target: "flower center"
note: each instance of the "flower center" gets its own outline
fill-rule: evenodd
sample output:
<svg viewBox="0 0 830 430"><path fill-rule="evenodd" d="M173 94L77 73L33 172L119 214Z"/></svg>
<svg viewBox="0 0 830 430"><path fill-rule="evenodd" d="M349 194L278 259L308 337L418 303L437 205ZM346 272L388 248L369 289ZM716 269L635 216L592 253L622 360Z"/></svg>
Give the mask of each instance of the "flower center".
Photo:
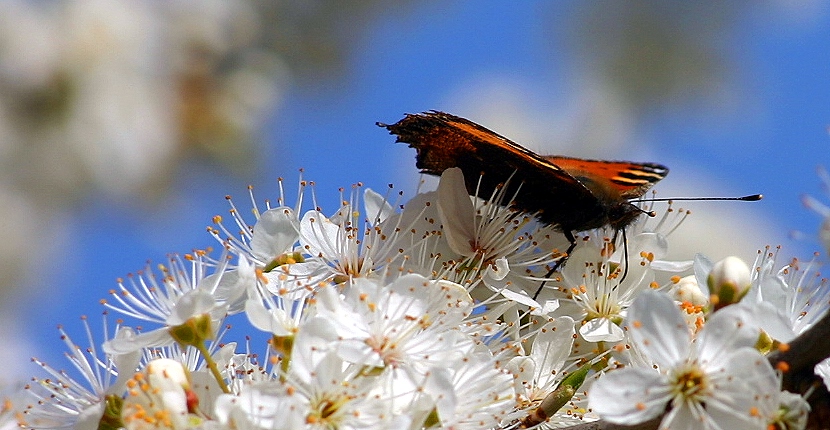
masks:
<svg viewBox="0 0 830 430"><path fill-rule="evenodd" d="M365 343L375 352L379 355L386 366L396 366L402 359L400 352L396 347L396 343L387 337L377 336L373 336L366 339Z"/></svg>
<svg viewBox="0 0 830 430"><path fill-rule="evenodd" d="M345 282L352 278L361 277L362 270L364 269L364 258L360 257L355 261L341 261L336 268L339 273L334 276L333 281L336 284L340 284Z"/></svg>
<svg viewBox="0 0 830 430"><path fill-rule="evenodd" d="M673 393L677 399L678 396L688 400L695 400L704 397L710 389L711 385L708 376L700 367L695 364L691 364L687 368L678 370L674 375L672 383L673 389Z"/></svg>
<svg viewBox="0 0 830 430"><path fill-rule="evenodd" d="M621 307L614 296L613 298L610 294L602 294L597 296L594 301L586 303L587 307L587 315L584 321L588 321L597 318L608 318L613 320L617 323L621 322L620 312L622 311Z"/></svg>
<svg viewBox="0 0 830 430"><path fill-rule="evenodd" d="M351 400L351 397L344 393L329 393L311 404L311 411L306 417L306 423L319 426L324 426L327 428L339 428L339 424L342 419L341 409Z"/></svg>

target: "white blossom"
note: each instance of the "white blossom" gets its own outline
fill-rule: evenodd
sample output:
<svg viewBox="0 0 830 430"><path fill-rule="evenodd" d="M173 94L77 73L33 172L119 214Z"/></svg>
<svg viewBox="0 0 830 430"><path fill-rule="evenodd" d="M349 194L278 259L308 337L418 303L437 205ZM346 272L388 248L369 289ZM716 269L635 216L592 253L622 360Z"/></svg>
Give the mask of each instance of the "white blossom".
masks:
<svg viewBox="0 0 830 430"><path fill-rule="evenodd" d="M626 320L635 348L639 348L654 362L654 367L630 367L610 371L593 384L589 393L590 406L606 420L620 424L631 425L657 417L669 408L662 420L661 428L706 429L737 428L767 428L763 411L778 408L778 378L768 361L753 347L758 337L758 330L727 308L714 314L699 333L694 342L678 309L672 300L662 292L644 291L634 303Z"/></svg>

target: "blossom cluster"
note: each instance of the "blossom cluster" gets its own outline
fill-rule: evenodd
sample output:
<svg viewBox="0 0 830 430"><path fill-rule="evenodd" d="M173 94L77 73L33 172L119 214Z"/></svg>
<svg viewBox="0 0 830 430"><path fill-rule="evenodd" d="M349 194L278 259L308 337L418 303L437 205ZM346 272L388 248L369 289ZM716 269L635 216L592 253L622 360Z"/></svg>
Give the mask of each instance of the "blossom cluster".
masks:
<svg viewBox="0 0 830 430"><path fill-rule="evenodd" d="M111 336L82 348L64 334L69 359L80 378L41 363L50 376L33 380L23 395L10 395L0 419L26 428L131 429L410 429L433 428L461 429L562 428L600 419L620 424L636 424L662 416L662 428L805 428L810 407L801 396L781 390L780 376L763 355L793 339L827 313L827 290L814 265L793 261L776 271L776 252L761 252L753 270L735 257L713 263L700 254L685 261L667 261L668 239L688 213L669 207L660 217L648 218L653 206L621 237L604 230L580 233L572 253L564 234L509 206L509 197L498 191L488 199L468 196L460 170L450 169L443 173L436 191L419 193L406 202L390 188L386 195L355 185L332 213L315 206L306 210L309 184L302 180L295 205L287 206L282 191L276 205L253 206L250 221L232 201L230 222L217 215L209 232L221 244L218 257L199 250L122 280L103 306L120 317ZM248 326L243 338L234 337L240 326Z"/></svg>

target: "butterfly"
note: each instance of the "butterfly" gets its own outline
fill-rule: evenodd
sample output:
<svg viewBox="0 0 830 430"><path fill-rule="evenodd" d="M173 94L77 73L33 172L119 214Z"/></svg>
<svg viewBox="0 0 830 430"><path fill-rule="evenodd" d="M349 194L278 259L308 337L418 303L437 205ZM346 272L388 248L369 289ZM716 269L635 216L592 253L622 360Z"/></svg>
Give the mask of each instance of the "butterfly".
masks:
<svg viewBox="0 0 830 430"><path fill-rule="evenodd" d="M515 196L511 206L521 211L535 214L540 221L562 232L572 245L568 252L572 251L575 242L574 233L609 226L616 232L623 230L646 211L629 201L640 197L657 182L666 177L670 169L657 163L591 160L560 156L545 156L539 155L480 125L461 117L438 111L431 111L418 114L408 114L395 124L376 123L398 137L396 142L407 143L417 151L416 166L423 173L439 175L448 168L457 167L462 170L468 193L488 199L498 187L507 187L504 195Z"/></svg>

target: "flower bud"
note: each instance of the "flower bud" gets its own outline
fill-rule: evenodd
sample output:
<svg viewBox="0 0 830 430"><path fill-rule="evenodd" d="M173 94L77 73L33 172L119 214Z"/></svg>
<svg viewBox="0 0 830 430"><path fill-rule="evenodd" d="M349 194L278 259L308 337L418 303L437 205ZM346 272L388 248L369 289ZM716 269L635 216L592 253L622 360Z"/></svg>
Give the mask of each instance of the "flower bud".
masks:
<svg viewBox="0 0 830 430"><path fill-rule="evenodd" d="M673 289L675 299L683 303L687 303L695 306L704 307L708 306L709 302L709 298L701 289L694 274L679 279Z"/></svg>
<svg viewBox="0 0 830 430"><path fill-rule="evenodd" d="M683 316L692 334L696 333L704 324L709 305L709 298L706 294L700 287L695 276L691 275L676 280L672 290L674 298L679 304Z"/></svg>
<svg viewBox="0 0 830 430"><path fill-rule="evenodd" d="M714 265L707 279L707 283L711 294L710 299L712 306L716 310L731 304L737 303L749 290L751 283L750 269L740 258L731 256L719 261Z"/></svg>
<svg viewBox="0 0 830 430"><path fill-rule="evenodd" d="M190 411L194 403L188 375L182 364L174 359L155 359L147 364L143 372L136 373L132 380L128 384L128 394L124 400L122 415L124 426L127 430L162 429L181 429L188 428L191 423Z"/></svg>

